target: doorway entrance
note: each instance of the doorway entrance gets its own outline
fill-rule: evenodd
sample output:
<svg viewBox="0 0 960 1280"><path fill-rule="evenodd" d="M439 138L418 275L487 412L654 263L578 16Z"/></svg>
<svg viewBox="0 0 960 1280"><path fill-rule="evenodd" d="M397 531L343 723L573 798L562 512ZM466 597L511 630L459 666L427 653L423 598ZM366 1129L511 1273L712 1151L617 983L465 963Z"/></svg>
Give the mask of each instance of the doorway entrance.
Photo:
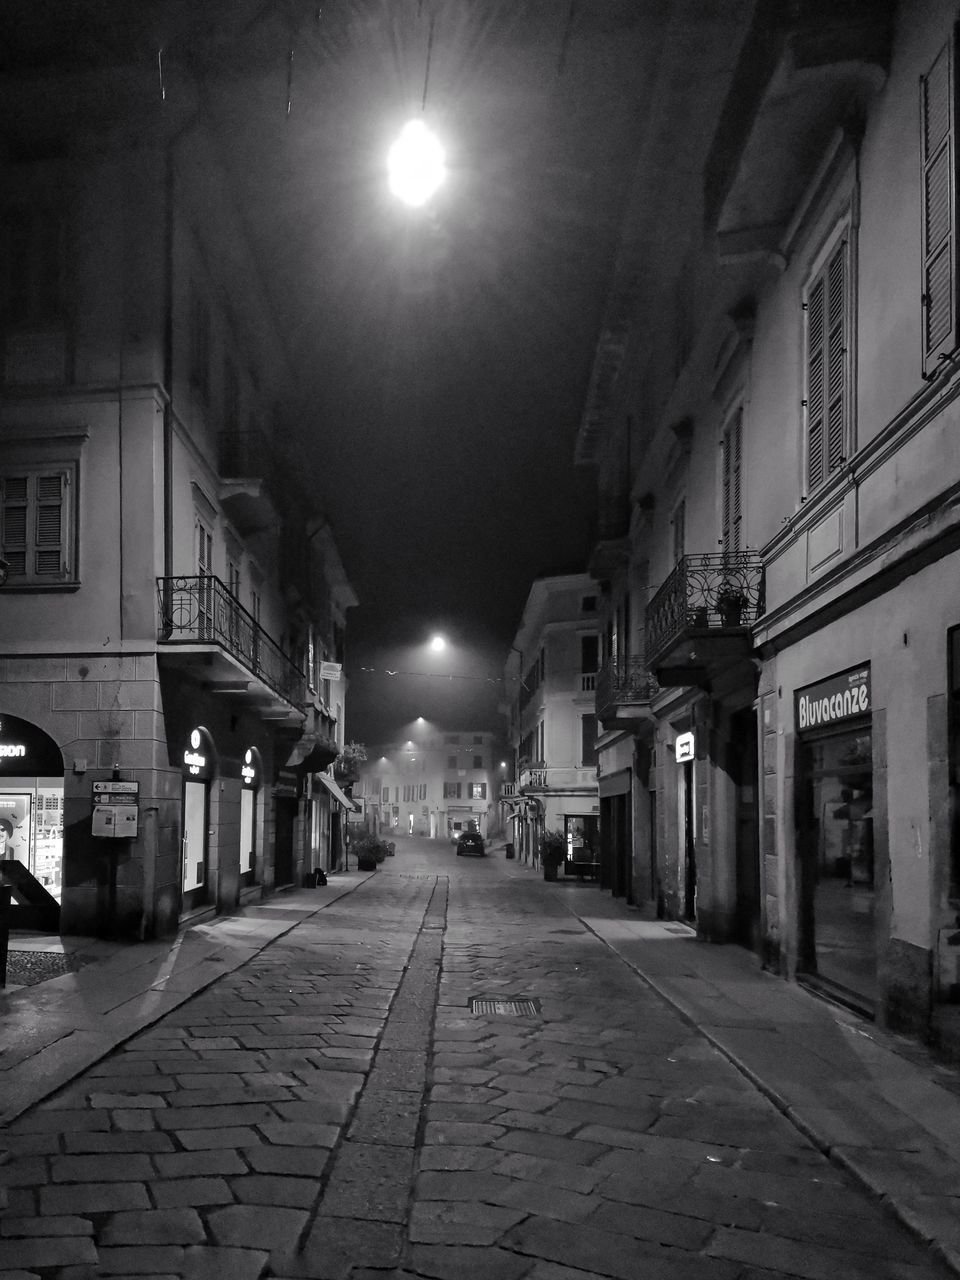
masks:
<svg viewBox="0 0 960 1280"><path fill-rule="evenodd" d="M683 918L689 921L696 921L696 903L697 873L695 843L694 784L694 762L689 760L680 764L679 784L681 883Z"/></svg>
<svg viewBox="0 0 960 1280"><path fill-rule="evenodd" d="M294 857L294 825L298 810L298 803L295 797L277 796L275 804L275 839L274 862L275 882L277 886L289 884L293 881Z"/></svg>
<svg viewBox="0 0 960 1280"><path fill-rule="evenodd" d="M872 1012L877 995L876 905L873 824L872 736L868 722L856 727L809 737L800 742L800 960L803 970L851 997L854 1003Z"/></svg>
<svg viewBox="0 0 960 1280"><path fill-rule="evenodd" d="M734 930L734 941L753 950L760 947L760 918L761 910L758 796L758 756L756 711L751 706L731 715L731 737L729 751L729 772L735 787L734 829L736 869L736 900Z"/></svg>

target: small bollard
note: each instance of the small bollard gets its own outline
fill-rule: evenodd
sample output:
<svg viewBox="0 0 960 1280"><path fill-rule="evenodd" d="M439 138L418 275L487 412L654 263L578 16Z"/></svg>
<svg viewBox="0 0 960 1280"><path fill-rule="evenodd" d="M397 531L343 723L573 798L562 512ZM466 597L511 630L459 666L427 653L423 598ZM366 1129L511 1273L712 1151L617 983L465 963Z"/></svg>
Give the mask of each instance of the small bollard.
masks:
<svg viewBox="0 0 960 1280"><path fill-rule="evenodd" d="M10 922L11 894L11 886L0 884L0 987L5 987L7 966Z"/></svg>
<svg viewBox="0 0 960 1280"><path fill-rule="evenodd" d="M515 858L515 844L507 842L505 849L505 855L508 860Z"/></svg>

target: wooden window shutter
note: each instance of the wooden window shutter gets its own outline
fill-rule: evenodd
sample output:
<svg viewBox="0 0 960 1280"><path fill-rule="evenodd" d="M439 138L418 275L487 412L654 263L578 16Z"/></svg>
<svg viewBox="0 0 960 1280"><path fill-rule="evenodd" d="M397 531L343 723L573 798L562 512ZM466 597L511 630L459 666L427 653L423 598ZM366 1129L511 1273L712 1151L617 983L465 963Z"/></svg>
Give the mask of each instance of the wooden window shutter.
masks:
<svg viewBox="0 0 960 1280"><path fill-rule="evenodd" d="M824 377L825 281L822 274L817 277L808 293L807 302L807 486L810 491L816 488L823 482L823 445L825 398Z"/></svg>
<svg viewBox="0 0 960 1280"><path fill-rule="evenodd" d="M923 329L922 334L923 371L926 376L934 370L941 355L952 351L957 347L956 186L955 133L956 115L955 80L955 49L956 35L955 31L949 42L943 47L926 76L921 78L920 93L922 185L921 190L921 222L923 283L922 298Z"/></svg>
<svg viewBox="0 0 960 1280"><path fill-rule="evenodd" d="M737 555L741 549L742 500L741 469L742 447L742 409L738 409L724 434L722 454L722 544L724 555Z"/></svg>
<svg viewBox="0 0 960 1280"><path fill-rule="evenodd" d="M64 491L66 477L61 473L35 475L35 527L34 572L38 578L61 578L65 570L64 521Z"/></svg>
<svg viewBox="0 0 960 1280"><path fill-rule="evenodd" d="M10 574L25 575L27 566L27 543L29 478L25 476L4 476L2 493L3 501L2 546L4 556L10 564Z"/></svg>
<svg viewBox="0 0 960 1280"><path fill-rule="evenodd" d="M847 310L847 242L843 239L829 260L826 269L827 308L825 344L826 410L826 473L831 474L843 464L845 452L847 407L848 399L847 376L846 314Z"/></svg>

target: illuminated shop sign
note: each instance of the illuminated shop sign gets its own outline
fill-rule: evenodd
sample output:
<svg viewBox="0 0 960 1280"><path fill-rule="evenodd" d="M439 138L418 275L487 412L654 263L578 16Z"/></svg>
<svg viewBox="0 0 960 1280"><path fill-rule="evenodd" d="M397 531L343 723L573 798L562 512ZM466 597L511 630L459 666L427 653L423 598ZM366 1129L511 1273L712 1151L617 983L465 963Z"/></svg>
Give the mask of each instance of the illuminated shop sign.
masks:
<svg viewBox="0 0 960 1280"><path fill-rule="evenodd" d="M183 752L182 761L184 773L189 777L197 779L206 779L210 777L213 771L213 765L214 755L209 735L204 729L198 727L191 730L188 747Z"/></svg>
<svg viewBox="0 0 960 1280"><path fill-rule="evenodd" d="M677 762L686 762L694 759L695 751L695 738L691 731L678 735L675 744L675 753Z"/></svg>
<svg viewBox="0 0 960 1280"><path fill-rule="evenodd" d="M258 785L258 773L256 760L252 749L248 749L245 753L243 763L241 767L241 776L244 787L254 787Z"/></svg>
<svg viewBox="0 0 960 1280"><path fill-rule="evenodd" d="M30 722L11 715L5 715L0 718L0 773L5 772L15 775L30 774L40 776L58 776L63 774L63 760L58 746L45 732Z"/></svg>
<svg viewBox="0 0 960 1280"><path fill-rule="evenodd" d="M870 713L871 707L870 664L867 664L839 674L795 692L795 715L797 731L802 732L828 726Z"/></svg>

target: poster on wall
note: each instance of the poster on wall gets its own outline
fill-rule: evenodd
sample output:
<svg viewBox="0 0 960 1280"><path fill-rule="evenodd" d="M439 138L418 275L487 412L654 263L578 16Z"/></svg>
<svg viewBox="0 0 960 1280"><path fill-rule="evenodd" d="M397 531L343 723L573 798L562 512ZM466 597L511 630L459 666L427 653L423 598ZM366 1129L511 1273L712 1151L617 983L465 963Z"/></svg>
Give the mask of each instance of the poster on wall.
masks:
<svg viewBox="0 0 960 1280"><path fill-rule="evenodd" d="M31 811L32 797L31 793L13 792L0 792L0 860L15 859L29 869L31 865Z"/></svg>

